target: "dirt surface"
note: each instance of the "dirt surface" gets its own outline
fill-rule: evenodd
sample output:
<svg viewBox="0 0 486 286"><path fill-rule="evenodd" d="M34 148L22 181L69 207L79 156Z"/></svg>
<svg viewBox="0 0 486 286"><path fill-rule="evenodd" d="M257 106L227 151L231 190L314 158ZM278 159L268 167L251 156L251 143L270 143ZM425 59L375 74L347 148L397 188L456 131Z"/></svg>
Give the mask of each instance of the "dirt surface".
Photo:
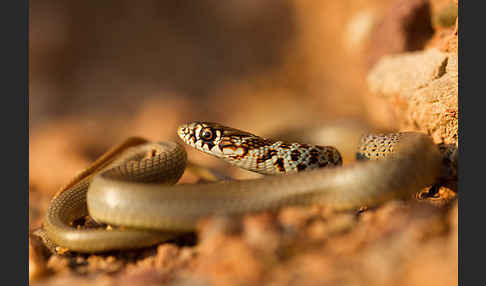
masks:
<svg viewBox="0 0 486 286"><path fill-rule="evenodd" d="M176 140L175 130L179 124L193 120L215 121L263 135L280 134L284 130L348 121L368 126L372 130L418 130L431 135L444 154L444 187L419 190L416 197L406 201L392 201L376 208L336 213L321 207L288 207L277 211L234 217L215 217L202 220L196 232L147 249L92 255L81 254L51 255L33 235L29 242L29 271L32 285L403 285L458 285L457 143L458 101L457 82L457 1L359 1L248 1L208 2L194 7L149 1L134 8L128 1L121 1L115 6L98 7L95 15L90 4L33 1L31 7L31 77L29 169L30 195L29 215L31 231L40 227L50 199L65 183L109 148L130 136L142 136L152 140ZM246 179L260 176L230 167L222 162L188 148L189 159L231 179ZM179 183L198 183L198 176L188 170Z"/></svg>

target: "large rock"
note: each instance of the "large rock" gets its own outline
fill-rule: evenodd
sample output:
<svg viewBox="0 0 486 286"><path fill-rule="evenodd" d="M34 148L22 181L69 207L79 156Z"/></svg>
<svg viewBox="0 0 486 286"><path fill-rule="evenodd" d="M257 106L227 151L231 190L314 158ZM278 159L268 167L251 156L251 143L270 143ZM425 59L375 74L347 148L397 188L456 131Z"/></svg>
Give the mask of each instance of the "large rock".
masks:
<svg viewBox="0 0 486 286"><path fill-rule="evenodd" d="M443 53L436 49L430 49L425 51L386 56L381 59L371 70L367 79L369 88L373 97L383 98L388 105L388 109L392 114L385 118L392 118L396 119L394 127L403 130L418 130L430 134L437 143L457 144L458 106L458 78L457 53Z"/></svg>

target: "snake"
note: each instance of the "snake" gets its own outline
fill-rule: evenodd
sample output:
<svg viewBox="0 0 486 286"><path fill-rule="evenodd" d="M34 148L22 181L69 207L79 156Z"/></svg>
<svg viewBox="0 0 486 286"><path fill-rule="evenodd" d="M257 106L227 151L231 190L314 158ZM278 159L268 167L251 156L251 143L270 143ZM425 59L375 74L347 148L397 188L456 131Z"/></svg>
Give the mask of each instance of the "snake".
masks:
<svg viewBox="0 0 486 286"><path fill-rule="evenodd" d="M221 215L234 216L257 212L277 210L286 206L318 205L341 211L376 206L390 200L409 197L420 189L433 184L439 176L441 165L441 158L437 147L428 135L416 132L405 132L381 134L363 134L356 153L357 163L342 166L342 157L335 147L283 142L279 140L264 138L245 131L210 122L195 121L180 126L176 132L184 143L207 154L221 159L235 166L265 175L252 179L223 181L195 184L176 184L184 172L187 162L187 154L183 145L174 141L154 142L138 137L132 137L109 150L89 167L80 173L56 194L51 201L44 219L41 235L45 243L80 253L92 253L148 247L171 239L182 233L195 232L198 221L202 218ZM75 220L90 215L95 221L114 227L108 228L80 228L72 224Z"/></svg>

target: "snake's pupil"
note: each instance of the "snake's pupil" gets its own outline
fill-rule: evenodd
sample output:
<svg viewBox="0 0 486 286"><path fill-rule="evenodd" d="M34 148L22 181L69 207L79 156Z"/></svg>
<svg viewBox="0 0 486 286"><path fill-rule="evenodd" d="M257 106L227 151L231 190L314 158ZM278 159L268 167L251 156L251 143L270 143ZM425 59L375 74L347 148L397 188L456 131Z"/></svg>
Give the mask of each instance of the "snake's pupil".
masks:
<svg viewBox="0 0 486 286"><path fill-rule="evenodd" d="M210 140L212 137L212 132L208 130L204 130L201 135L202 138L208 140Z"/></svg>

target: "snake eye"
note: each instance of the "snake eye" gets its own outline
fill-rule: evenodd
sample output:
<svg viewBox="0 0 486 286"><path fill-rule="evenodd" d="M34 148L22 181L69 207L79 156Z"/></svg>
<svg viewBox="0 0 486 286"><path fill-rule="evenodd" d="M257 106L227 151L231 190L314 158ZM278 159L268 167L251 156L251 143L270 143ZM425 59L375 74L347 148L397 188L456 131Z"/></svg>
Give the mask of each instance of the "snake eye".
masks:
<svg viewBox="0 0 486 286"><path fill-rule="evenodd" d="M201 130L200 134L200 138L206 141L212 140L214 136L214 132L213 134L212 130L208 129L204 129L202 130Z"/></svg>

